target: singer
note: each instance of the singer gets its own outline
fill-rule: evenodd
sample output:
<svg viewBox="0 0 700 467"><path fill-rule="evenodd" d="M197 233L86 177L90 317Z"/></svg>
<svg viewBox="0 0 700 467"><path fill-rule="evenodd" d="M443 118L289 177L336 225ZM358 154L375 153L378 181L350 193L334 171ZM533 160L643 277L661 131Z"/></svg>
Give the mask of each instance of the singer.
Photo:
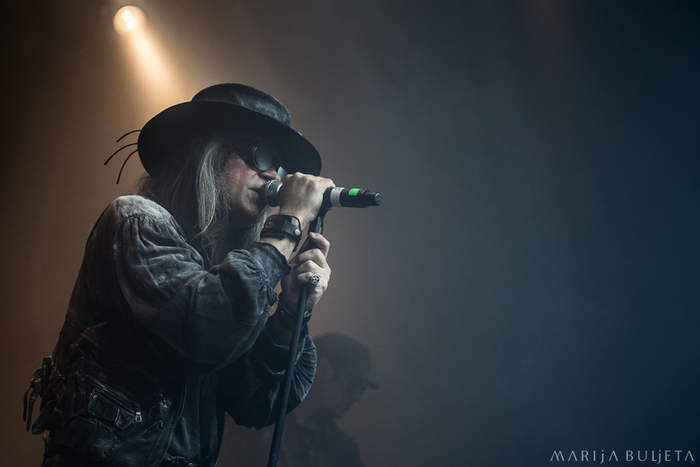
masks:
<svg viewBox="0 0 700 467"><path fill-rule="evenodd" d="M240 84L219 84L200 91L191 101L168 108L149 120L138 135L137 150L147 174L137 195L121 196L109 204L97 221L86 244L83 262L55 350L35 374L28 392L28 426L32 422L31 407L36 396L41 397L41 411L31 427L33 434L45 433L44 466L215 466L227 411L240 425L259 428L275 422L280 387L285 371L299 287L311 282L308 304L314 306L327 288L331 271L326 259L330 243L320 234L309 234L317 247L293 257L305 228L317 216L325 190L335 185L331 180L319 177L322 160L313 145L289 125L290 117L285 105L260 90ZM289 408L297 406L309 391L316 369L316 350L305 323L296 363ZM266 205L262 191L267 181L279 180L287 171L276 215Z"/></svg>

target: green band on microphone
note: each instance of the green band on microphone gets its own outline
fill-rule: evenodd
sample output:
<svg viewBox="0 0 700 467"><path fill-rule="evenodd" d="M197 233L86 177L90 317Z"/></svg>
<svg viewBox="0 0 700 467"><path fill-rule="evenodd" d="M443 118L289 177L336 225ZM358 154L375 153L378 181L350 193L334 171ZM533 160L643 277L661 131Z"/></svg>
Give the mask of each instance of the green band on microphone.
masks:
<svg viewBox="0 0 700 467"><path fill-rule="evenodd" d="M351 196L357 196L359 193L361 189L359 188L352 188L348 190L348 195Z"/></svg>

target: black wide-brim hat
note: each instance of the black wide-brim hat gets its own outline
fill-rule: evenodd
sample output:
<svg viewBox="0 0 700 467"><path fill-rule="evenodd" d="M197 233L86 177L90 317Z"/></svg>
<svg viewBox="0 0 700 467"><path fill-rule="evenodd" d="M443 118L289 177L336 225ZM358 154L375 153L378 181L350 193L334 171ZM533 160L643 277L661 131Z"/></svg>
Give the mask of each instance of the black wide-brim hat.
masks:
<svg viewBox="0 0 700 467"><path fill-rule="evenodd" d="M195 138L228 137L256 137L273 143L279 149L282 167L289 173L298 172L319 175L321 170L321 158L314 146L298 131L290 127L290 115L286 107L271 95L250 86L234 83L212 85L197 93L190 102L181 103L165 109L146 123L139 134L138 151L142 164L150 176L157 177L181 166L189 153L186 149Z"/></svg>

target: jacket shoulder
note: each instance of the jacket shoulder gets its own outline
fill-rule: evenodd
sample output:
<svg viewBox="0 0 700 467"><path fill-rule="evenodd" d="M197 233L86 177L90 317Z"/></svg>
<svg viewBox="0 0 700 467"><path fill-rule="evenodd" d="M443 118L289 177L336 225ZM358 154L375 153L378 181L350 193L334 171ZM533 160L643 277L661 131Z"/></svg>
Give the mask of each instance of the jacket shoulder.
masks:
<svg viewBox="0 0 700 467"><path fill-rule="evenodd" d="M137 225L139 230L144 230L166 232L172 236L184 237L184 233L180 225L171 213L158 203L139 195L125 195L114 199L106 208L96 223L90 236L96 235L111 238L112 234L126 224Z"/></svg>
<svg viewBox="0 0 700 467"><path fill-rule="evenodd" d="M125 195L117 198L112 201L105 211L118 220L122 220L128 218L136 216L144 216L156 220L166 222L172 222L173 218L172 214L159 204L149 199L139 195Z"/></svg>

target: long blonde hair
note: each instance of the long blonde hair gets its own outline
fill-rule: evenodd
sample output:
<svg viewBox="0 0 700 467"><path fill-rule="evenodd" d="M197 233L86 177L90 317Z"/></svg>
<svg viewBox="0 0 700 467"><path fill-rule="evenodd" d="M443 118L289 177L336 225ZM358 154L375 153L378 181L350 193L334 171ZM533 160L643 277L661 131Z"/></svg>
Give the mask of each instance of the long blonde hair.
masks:
<svg viewBox="0 0 700 467"><path fill-rule="evenodd" d="M235 248L245 248L258 239L264 218L252 226L235 226L231 224L231 206L229 197L223 187L221 176L227 159L233 151L233 142L214 138L207 140L192 140L182 167L158 178L153 178L147 175L141 180L139 194L157 202L170 211L183 229L189 242L200 252L208 265L220 262L229 250Z"/></svg>

